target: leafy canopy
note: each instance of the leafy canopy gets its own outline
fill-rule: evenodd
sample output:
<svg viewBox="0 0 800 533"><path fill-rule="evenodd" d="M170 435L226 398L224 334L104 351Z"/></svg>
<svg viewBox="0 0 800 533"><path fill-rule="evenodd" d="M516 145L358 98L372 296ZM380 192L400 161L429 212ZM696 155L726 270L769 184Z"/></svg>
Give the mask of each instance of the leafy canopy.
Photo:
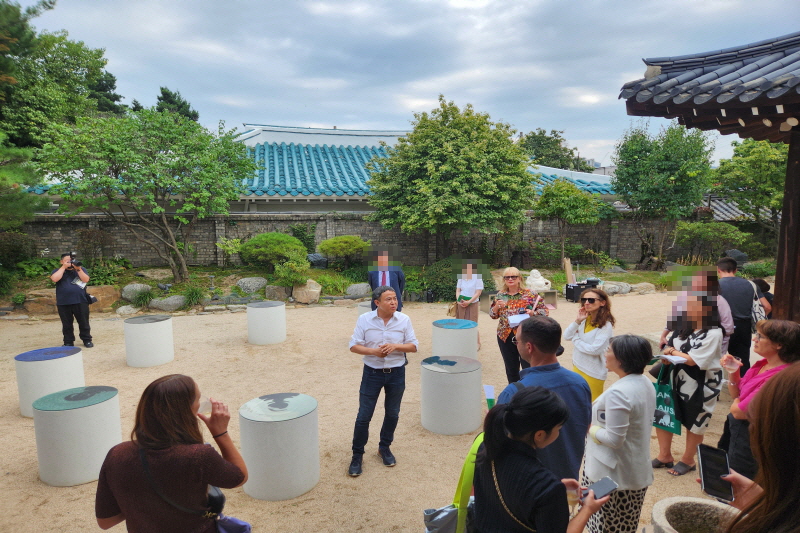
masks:
<svg viewBox="0 0 800 533"><path fill-rule="evenodd" d="M411 133L400 139L395 147L387 147L388 158L374 158L368 167L372 175L368 183L372 194L368 202L376 210L369 218L387 227L399 226L406 234L427 231L448 236L456 229L466 233L473 228L485 233L497 232L523 223L525 210L531 208L533 193L532 182L535 178L527 171L528 159L519 147L510 140L515 131L508 124L491 121L488 114L476 112L468 103L463 110L439 95L439 107L430 112L416 113Z"/></svg>
<svg viewBox="0 0 800 533"><path fill-rule="evenodd" d="M46 208L48 201L43 197L27 192L27 188L41 182L38 174L30 163L33 153L33 149L23 148L18 148L6 145L6 135L0 130L0 230L6 230L18 227L33 217L34 212Z"/></svg>
<svg viewBox="0 0 800 533"><path fill-rule="evenodd" d="M158 111L166 111L179 114L195 122L199 120L199 113L191 107L190 103L185 99L181 95L178 91L173 92L166 87L160 87L160 95L158 95L156 109Z"/></svg>
<svg viewBox="0 0 800 533"><path fill-rule="evenodd" d="M538 128L520 137L519 143L523 150L533 159L536 164L562 169L583 172L591 172L595 169L583 160L579 155L576 148L567 147L566 140L563 136L565 131L551 130L549 136L544 129Z"/></svg>
<svg viewBox="0 0 800 533"><path fill-rule="evenodd" d="M600 219L602 201L598 197L583 191L574 184L564 179L558 179L543 187L541 194L534 207L534 213L536 217L544 219L555 219L558 224L561 249L561 260L565 257L564 248L568 226L579 224L597 224Z"/></svg>

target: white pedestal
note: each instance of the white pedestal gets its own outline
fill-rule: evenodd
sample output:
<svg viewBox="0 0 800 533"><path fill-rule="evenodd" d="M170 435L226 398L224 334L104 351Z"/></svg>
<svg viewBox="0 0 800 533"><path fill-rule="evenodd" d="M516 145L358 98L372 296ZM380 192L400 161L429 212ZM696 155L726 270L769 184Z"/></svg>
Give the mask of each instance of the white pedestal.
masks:
<svg viewBox="0 0 800 533"><path fill-rule="evenodd" d="M286 315L285 302L271 301L247 303L248 335L248 340L249 344L262 345L275 344L284 342L287 336Z"/></svg>
<svg viewBox="0 0 800 533"><path fill-rule="evenodd" d="M469 357L477 360L478 336L477 322L451 318L434 321L432 335L432 355L442 357L448 356Z"/></svg>
<svg viewBox="0 0 800 533"><path fill-rule="evenodd" d="M472 432L479 428L483 421L481 370L481 364L477 360L466 357L444 357L432 356L422 361L421 365L420 386L421 422L424 428L434 433L446 435L458 435Z"/></svg>
<svg viewBox="0 0 800 533"><path fill-rule="evenodd" d="M370 301L366 301L364 302L360 302L357 307L359 316L362 314L366 313L371 311L371 303Z"/></svg>
<svg viewBox="0 0 800 533"><path fill-rule="evenodd" d="M124 330L127 365L133 367L151 367L171 362L174 358L174 347L172 321L171 315L145 315L129 318L124 321Z"/></svg>
<svg viewBox="0 0 800 533"><path fill-rule="evenodd" d="M281 393L262 396L246 403L239 409L241 452L248 470L248 480L244 485L244 491L253 498L271 501L280 501L295 498L309 491L318 483L320 476L320 461L317 401L312 396L296 393Z"/></svg>
<svg viewBox="0 0 800 533"><path fill-rule="evenodd" d="M118 390L112 387L102 386L90 386L64 390L40 398L33 403L35 434L40 478L44 483L54 486L73 486L97 480L103 462L109 450L121 442L121 425Z"/></svg>
<svg viewBox="0 0 800 533"><path fill-rule="evenodd" d="M23 353L15 357L15 365L19 398L20 413L26 417L34 417L32 405L34 401L43 396L59 391L85 385L83 362L81 349L77 347L53 347L35 350Z"/></svg>

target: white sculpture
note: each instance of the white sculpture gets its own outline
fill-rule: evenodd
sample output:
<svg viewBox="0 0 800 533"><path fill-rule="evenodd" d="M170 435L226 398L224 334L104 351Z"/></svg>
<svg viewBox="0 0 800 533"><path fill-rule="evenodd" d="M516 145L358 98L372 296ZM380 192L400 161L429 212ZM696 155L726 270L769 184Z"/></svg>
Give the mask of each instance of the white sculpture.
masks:
<svg viewBox="0 0 800 533"><path fill-rule="evenodd" d="M543 277L538 270L533 269L535 270L531 270L530 274L526 281L526 285L528 289L532 291L537 292L545 290L550 290L551 286L551 282Z"/></svg>

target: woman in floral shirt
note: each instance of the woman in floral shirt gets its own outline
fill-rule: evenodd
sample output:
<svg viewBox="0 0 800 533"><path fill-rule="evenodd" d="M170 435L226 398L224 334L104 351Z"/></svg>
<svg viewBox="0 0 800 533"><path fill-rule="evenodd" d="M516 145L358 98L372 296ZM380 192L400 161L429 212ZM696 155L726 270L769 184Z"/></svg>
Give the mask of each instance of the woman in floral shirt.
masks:
<svg viewBox="0 0 800 533"><path fill-rule="evenodd" d="M499 319L497 331L498 337L498 344L504 361L508 382L512 383L520 380L520 367L529 368L529 364L520 358L515 341L514 331L517 327L509 325L509 316L521 314L534 315L547 315L548 311L541 296L521 286L521 278L519 270L513 266L504 270L502 286L491 306L489 315L493 319Z"/></svg>

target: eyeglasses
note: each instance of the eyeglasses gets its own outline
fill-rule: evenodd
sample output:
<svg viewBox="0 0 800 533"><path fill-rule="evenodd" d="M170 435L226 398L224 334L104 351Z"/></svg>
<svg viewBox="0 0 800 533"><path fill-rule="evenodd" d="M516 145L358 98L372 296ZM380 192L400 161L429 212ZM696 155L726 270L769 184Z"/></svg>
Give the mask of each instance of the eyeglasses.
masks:
<svg viewBox="0 0 800 533"><path fill-rule="evenodd" d="M580 298L581 303L586 303L593 304L599 299L593 298Z"/></svg>
<svg viewBox="0 0 800 533"><path fill-rule="evenodd" d="M511 341L514 345L517 345L518 343L518 339L515 337L513 337Z"/></svg>
<svg viewBox="0 0 800 533"><path fill-rule="evenodd" d="M519 276L503 276L503 279L506 280L511 280L518 279Z"/></svg>
<svg viewBox="0 0 800 533"><path fill-rule="evenodd" d="M756 333L754 337L756 341L764 339L766 340L770 340L768 338L760 333Z"/></svg>

